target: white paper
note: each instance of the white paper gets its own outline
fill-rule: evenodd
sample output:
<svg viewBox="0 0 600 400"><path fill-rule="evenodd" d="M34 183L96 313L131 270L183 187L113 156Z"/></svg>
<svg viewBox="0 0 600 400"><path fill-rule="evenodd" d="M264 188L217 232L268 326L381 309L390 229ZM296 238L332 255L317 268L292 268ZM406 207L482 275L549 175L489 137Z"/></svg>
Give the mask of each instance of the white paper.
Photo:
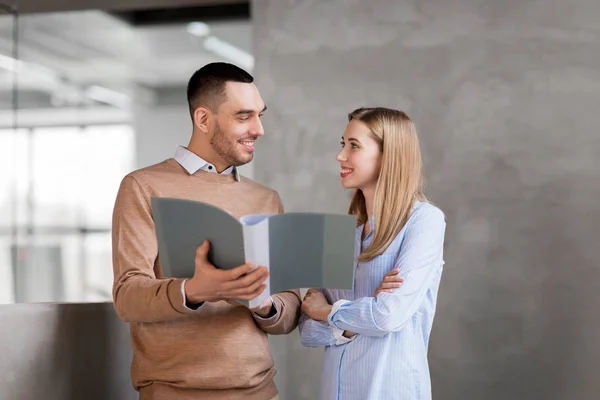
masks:
<svg viewBox="0 0 600 400"><path fill-rule="evenodd" d="M277 214L251 214L243 216L239 219L240 223L245 226L250 225L255 225L271 217Z"/></svg>
<svg viewBox="0 0 600 400"><path fill-rule="evenodd" d="M243 222L244 247L245 255L245 259L247 263L251 263L256 267L263 266L270 270L269 257L269 223L267 215L261 216L257 215L247 216L247 220ZM271 294L270 289L270 277L265 280L266 287L262 293L256 298L249 302L249 308L253 308L259 306L268 299Z"/></svg>

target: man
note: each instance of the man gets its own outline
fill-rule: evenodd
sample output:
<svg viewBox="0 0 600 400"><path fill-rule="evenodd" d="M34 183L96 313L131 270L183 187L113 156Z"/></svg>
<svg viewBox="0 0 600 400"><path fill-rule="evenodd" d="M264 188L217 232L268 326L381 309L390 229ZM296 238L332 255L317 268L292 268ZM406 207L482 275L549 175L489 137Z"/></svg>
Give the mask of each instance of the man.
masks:
<svg viewBox="0 0 600 400"><path fill-rule="evenodd" d="M266 335L290 333L296 327L300 312L300 293L291 291L275 294L258 308L250 310L232 300L256 298L262 291L268 274L265 268L245 264L232 270L219 270L207 261L208 243L199 244L194 277L185 280L162 277L150 202L152 196L174 197L203 201L223 208L237 217L251 213L277 213L283 210L279 195L274 191L240 176L236 167L252 161L255 141L265 133L260 119L266 108L252 77L240 68L227 63L212 63L198 70L189 81L187 95L193 126L192 136L188 146L178 148L173 158L128 174L122 181L115 204L113 219L114 304L119 317L130 323L134 357L131 370L133 383L142 400L190 399L267 400L277 398L272 357Z"/></svg>

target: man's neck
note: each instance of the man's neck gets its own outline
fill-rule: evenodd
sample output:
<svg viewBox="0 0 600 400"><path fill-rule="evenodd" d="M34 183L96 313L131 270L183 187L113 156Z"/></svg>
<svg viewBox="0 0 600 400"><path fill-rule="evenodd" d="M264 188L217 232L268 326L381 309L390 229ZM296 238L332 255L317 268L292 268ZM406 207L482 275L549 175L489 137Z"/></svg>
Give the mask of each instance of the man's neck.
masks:
<svg viewBox="0 0 600 400"><path fill-rule="evenodd" d="M199 143L192 138L187 147L188 150L197 155L207 162L215 166L218 173L221 173L231 166L219 158L211 149L210 145L206 144Z"/></svg>

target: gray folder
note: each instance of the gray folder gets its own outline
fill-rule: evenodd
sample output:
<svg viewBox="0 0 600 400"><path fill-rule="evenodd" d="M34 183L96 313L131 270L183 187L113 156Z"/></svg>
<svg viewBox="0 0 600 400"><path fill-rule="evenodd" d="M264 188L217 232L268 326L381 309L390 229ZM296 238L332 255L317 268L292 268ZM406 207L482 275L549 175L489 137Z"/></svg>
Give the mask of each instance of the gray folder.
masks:
<svg viewBox="0 0 600 400"><path fill-rule="evenodd" d="M250 215L237 219L225 211L213 205L196 201L162 197L152 197L151 202L157 237L160 260L164 276L186 278L194 275L196 250L206 238L211 244L209 259L217 268L230 269L248 262L268 266L270 273L268 290L272 293L298 288L318 288L349 289L353 287L354 271L356 216L347 215L310 213L292 213L265 215Z"/></svg>

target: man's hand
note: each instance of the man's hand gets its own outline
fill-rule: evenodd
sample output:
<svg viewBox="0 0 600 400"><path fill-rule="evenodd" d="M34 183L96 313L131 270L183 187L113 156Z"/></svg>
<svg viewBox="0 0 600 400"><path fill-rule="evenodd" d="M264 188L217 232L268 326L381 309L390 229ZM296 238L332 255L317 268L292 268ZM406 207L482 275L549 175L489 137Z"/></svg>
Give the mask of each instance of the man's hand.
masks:
<svg viewBox="0 0 600 400"><path fill-rule="evenodd" d="M380 284L374 293L374 297L377 297L378 294L383 292L388 293L392 293L394 289L400 288L405 278L397 276L399 274L400 270L396 268L385 274Z"/></svg>
<svg viewBox="0 0 600 400"><path fill-rule="evenodd" d="M217 268L208 261L207 257L210 245L208 241L204 241L202 245L197 249L195 263L195 272L193 277L186 282L185 287L186 298L189 303L198 304L206 301L211 302L222 300L234 299L249 300L253 299L260 295L267 286L263 283L268 276L268 270L264 267L255 268L250 264L245 264L230 270L221 270Z"/></svg>
<svg viewBox="0 0 600 400"><path fill-rule="evenodd" d="M328 302L323 293L316 289L309 289L306 294L302 303L301 310L314 320L319 321L326 321L332 307Z"/></svg>

